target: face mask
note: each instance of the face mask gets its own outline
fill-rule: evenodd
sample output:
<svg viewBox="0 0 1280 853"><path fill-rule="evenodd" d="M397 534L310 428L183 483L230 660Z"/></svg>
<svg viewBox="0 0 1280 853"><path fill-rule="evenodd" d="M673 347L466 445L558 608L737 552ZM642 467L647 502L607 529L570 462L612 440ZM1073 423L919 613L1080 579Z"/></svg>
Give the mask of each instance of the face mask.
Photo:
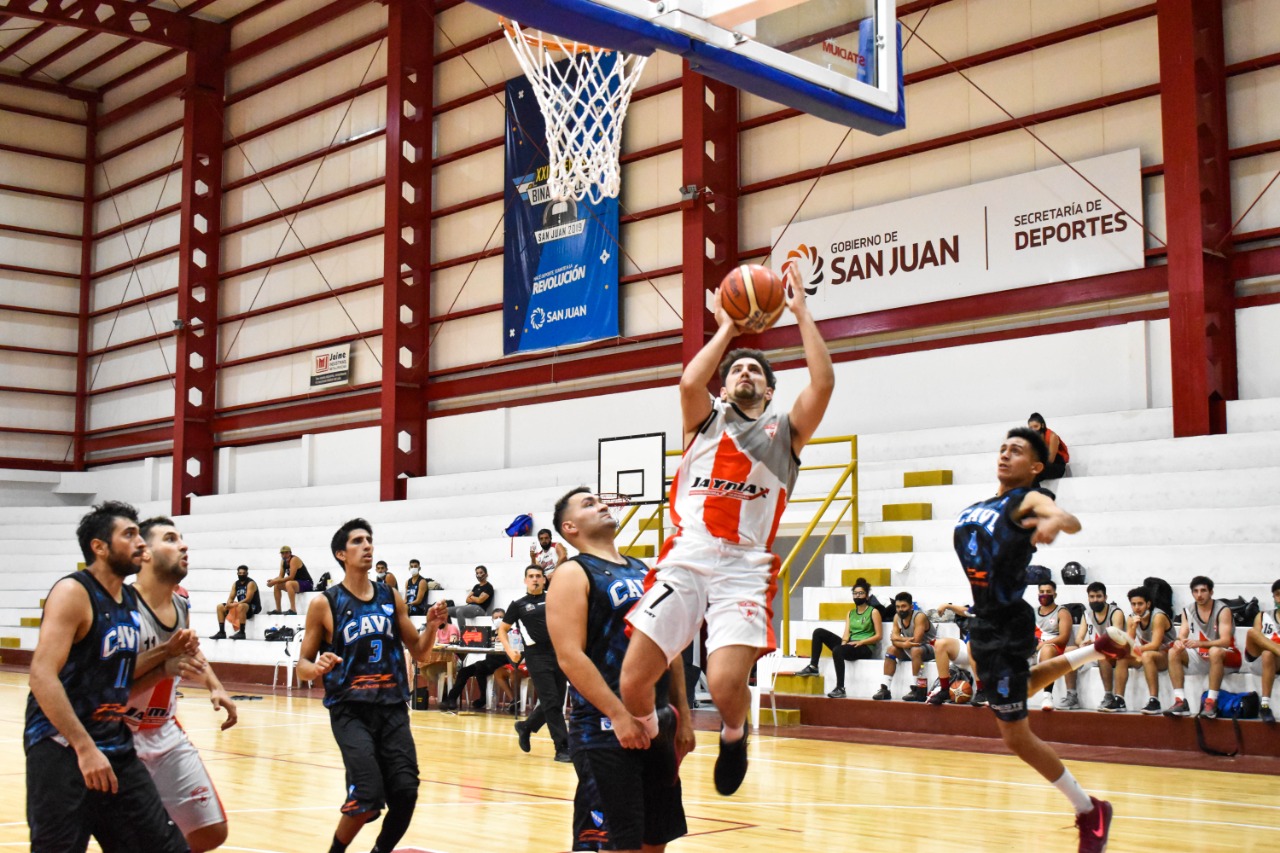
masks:
<svg viewBox="0 0 1280 853"><path fill-rule="evenodd" d="M1105 601L1099 602L1090 602L1089 606L1092 611L1096 613L1101 613L1105 610L1107 605Z"/></svg>
<svg viewBox="0 0 1280 853"><path fill-rule="evenodd" d="M413 576L417 576L420 572L420 567L411 567L410 571Z"/></svg>
<svg viewBox="0 0 1280 853"><path fill-rule="evenodd" d="M854 596L853 601L857 604L864 604L868 601L866 596Z"/></svg>
<svg viewBox="0 0 1280 853"><path fill-rule="evenodd" d="M377 574L379 578L383 578L386 576L387 572L386 570L379 570L378 569Z"/></svg>
<svg viewBox="0 0 1280 853"><path fill-rule="evenodd" d="M1049 606L1053 604L1055 600L1055 595L1039 595L1039 601L1042 606Z"/></svg>

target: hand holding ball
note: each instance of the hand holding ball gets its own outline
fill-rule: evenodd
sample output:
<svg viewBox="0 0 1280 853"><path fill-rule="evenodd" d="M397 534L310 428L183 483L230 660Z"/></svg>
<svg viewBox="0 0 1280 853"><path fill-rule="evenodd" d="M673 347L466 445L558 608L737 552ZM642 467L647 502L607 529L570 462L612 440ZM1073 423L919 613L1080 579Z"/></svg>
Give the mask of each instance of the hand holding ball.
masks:
<svg viewBox="0 0 1280 853"><path fill-rule="evenodd" d="M720 287L720 298L723 309L741 331L751 333L759 333L771 328L779 318L786 304L786 285L773 271L762 265L749 264L736 267L722 280Z"/></svg>

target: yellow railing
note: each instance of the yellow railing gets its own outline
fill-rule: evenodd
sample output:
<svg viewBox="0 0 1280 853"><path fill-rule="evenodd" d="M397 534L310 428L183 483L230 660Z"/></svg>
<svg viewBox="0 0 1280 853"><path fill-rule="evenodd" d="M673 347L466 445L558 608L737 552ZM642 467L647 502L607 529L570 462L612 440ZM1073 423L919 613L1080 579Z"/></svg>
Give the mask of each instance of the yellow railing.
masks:
<svg viewBox="0 0 1280 853"><path fill-rule="evenodd" d="M858 470L857 435L811 439L808 446L831 445L845 443L849 444L849 461L841 463L801 466L799 471L837 470L841 472L836 482L825 497L792 498L789 504L820 503L819 508L792 549L782 561L779 576L782 593L782 648L784 652L790 648L790 600L832 536L836 532L846 515L850 515L849 532L852 554L861 552L858 525ZM829 510L837 503L841 508L806 564L792 583L790 579L793 564ZM652 522L656 521L659 553L664 542L664 513L666 502L665 498L641 522L628 547L635 546L643 533L655 526ZM618 524L618 536L637 514L641 507L631 506ZM681 450L667 451L667 457L679 457ZM847 484L848 495L840 494ZM669 493L664 485L664 496Z"/></svg>

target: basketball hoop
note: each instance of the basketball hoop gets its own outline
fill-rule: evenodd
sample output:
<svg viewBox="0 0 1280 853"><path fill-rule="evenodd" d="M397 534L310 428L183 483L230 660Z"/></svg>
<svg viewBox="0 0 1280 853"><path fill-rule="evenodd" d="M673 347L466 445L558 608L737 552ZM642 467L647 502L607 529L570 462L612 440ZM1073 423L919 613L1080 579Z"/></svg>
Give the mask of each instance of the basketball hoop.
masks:
<svg viewBox="0 0 1280 853"><path fill-rule="evenodd" d="M590 198L593 203L618 196L620 189L620 152L623 122L633 92L648 57L599 48L529 28L505 18L500 18L506 37L535 94L546 125L549 168L548 189L553 200ZM569 60L561 67L560 59Z"/></svg>
<svg viewBox="0 0 1280 853"><path fill-rule="evenodd" d="M601 502L608 506L611 514L615 521L620 524L622 515L624 511L631 503L630 496L622 494L601 492L597 495Z"/></svg>

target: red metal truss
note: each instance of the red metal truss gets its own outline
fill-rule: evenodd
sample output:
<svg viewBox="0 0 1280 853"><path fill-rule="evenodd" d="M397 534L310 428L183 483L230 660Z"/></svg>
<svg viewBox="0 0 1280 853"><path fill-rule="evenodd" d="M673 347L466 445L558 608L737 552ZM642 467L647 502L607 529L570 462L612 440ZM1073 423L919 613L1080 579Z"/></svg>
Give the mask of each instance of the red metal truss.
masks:
<svg viewBox="0 0 1280 853"><path fill-rule="evenodd" d="M432 14L423 2L390 3L388 35L386 161L380 463L380 499L399 500L406 498L406 478L426 475L426 390L429 362L431 172L434 26Z"/></svg>
<svg viewBox="0 0 1280 853"><path fill-rule="evenodd" d="M191 495L213 494L215 472L213 419L216 401L216 387L223 154L222 144L226 54L229 47L229 28L210 26L208 34L187 54L183 132L182 200L180 215L178 322L182 324L177 335L173 445L172 505L174 514L188 514Z"/></svg>
<svg viewBox="0 0 1280 853"><path fill-rule="evenodd" d="M1228 242L1231 217L1223 11L1221 0L1158 0L1158 29L1168 253L1168 276L1174 436L1226 433L1226 402L1237 397L1237 361L1234 292Z"/></svg>
<svg viewBox="0 0 1280 853"><path fill-rule="evenodd" d="M10 15L97 32L107 33L166 46L187 49L194 48L207 30L199 24L205 23L175 12L128 0L72 0L68 2L51 2L47 0L6 0L5 12Z"/></svg>
<svg viewBox="0 0 1280 853"><path fill-rule="evenodd" d="M86 102L85 158L83 184L84 194L82 206L80 291L79 298L73 451L73 460L76 470L83 470L86 456L85 433L88 423L88 381L89 319L92 302L93 279L92 274L94 239L94 177L97 161L97 104Z"/></svg>
<svg viewBox="0 0 1280 853"><path fill-rule="evenodd" d="M738 91L733 87L691 71L686 64L682 74L682 162L685 202L682 218L684 272L682 306L683 328L682 363L687 364L715 332L714 316L706 309L707 296L738 261L738 196L739 176Z"/></svg>

